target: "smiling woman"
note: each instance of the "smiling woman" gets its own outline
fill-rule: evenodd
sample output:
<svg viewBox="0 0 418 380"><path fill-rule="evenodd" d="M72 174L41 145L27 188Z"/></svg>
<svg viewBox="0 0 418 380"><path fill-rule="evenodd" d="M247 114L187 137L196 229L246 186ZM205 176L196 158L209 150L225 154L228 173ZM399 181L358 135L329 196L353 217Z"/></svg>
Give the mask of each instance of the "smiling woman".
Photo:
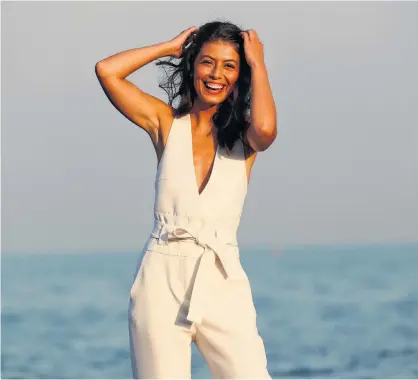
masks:
<svg viewBox="0 0 418 380"><path fill-rule="evenodd" d="M230 23L212 22L201 26L197 32L192 32L185 42L180 62L176 64L173 56L168 60L160 60L155 64L171 70L170 75L159 86L167 92L169 99L169 103L172 107L176 98L181 97L176 113L177 116L182 116L191 111L193 106L203 110L208 107L212 107L210 115L217 134L217 139L221 147L232 148L238 139L245 145L247 155L255 159L255 150L248 144L246 133L249 127L251 96L251 69L245 58L244 41L240 34L241 29ZM249 172L253 162L249 163ZM177 82L181 82L180 86L176 86Z"/></svg>
<svg viewBox="0 0 418 380"><path fill-rule="evenodd" d="M217 104L225 99L223 99L207 97L207 93L213 95L217 95L225 92L225 98L232 92L233 87L239 76L239 63L240 59L239 55L230 43L220 41L218 42L206 43L202 48L195 61L194 72L194 86L197 90L198 98L204 100L208 104L212 103ZM204 91L200 91L203 87Z"/></svg>
<svg viewBox="0 0 418 380"><path fill-rule="evenodd" d="M154 226L141 252L130 292L129 315L129 331L133 378L191 378L191 341L197 345L215 378L269 378L265 347L256 325L256 313L248 277L240 262L237 232L247 192L251 169L257 153L268 148L276 138L276 112L265 68L261 42L254 30L244 31L232 23L216 21L187 29L168 42L118 53L97 63L96 73L103 90L117 110L148 133L156 150L158 161L155 183ZM168 93L168 104L142 91L124 78L152 60L168 56L169 60L159 60L156 64L168 70L167 79L158 85ZM176 108L173 103L178 97L180 102Z"/></svg>

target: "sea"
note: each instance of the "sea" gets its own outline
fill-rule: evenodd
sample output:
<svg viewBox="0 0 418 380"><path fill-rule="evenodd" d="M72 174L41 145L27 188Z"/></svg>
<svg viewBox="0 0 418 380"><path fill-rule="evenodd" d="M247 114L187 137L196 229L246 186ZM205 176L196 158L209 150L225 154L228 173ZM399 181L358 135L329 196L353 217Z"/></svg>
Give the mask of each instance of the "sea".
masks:
<svg viewBox="0 0 418 380"><path fill-rule="evenodd" d="M240 248L241 261L250 281L257 317L258 330L265 343L269 373L274 378L418 378L418 243L410 244L383 244L332 246L296 246L280 249ZM140 252L114 253L62 254L1 254L1 377L13 379L96 379L132 378L130 359L127 317L129 298L129 291ZM213 378L197 347L192 345L192 378L201 379Z"/></svg>

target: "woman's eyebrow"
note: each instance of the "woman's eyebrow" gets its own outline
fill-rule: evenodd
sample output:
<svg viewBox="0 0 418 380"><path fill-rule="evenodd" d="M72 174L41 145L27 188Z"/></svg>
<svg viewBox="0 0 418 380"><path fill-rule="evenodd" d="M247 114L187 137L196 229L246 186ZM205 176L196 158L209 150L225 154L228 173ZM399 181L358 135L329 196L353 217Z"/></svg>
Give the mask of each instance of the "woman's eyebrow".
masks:
<svg viewBox="0 0 418 380"><path fill-rule="evenodd" d="M207 57L213 60L217 60L211 56L207 54L203 55L202 54L202 59L203 57ZM225 62L230 61L232 61L238 64L238 62L234 59L228 59L224 60Z"/></svg>

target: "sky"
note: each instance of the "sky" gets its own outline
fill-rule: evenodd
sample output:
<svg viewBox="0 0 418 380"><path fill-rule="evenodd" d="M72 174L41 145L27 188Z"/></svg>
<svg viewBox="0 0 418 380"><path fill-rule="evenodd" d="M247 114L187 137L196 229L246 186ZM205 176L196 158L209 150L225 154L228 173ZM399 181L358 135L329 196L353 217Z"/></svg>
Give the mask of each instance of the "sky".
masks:
<svg viewBox="0 0 418 380"><path fill-rule="evenodd" d="M96 62L121 51L168 41L189 27L215 20L232 21L244 29L255 29L264 45L265 61L277 109L279 134L272 146L259 154L255 162L238 233L238 241L242 247L281 249L290 246L325 244L382 244L418 242L418 2L89 2L1 2L1 9L1 179L2 253L47 253L130 252L140 250L149 236L153 223L154 182L157 160L153 146L147 134L120 114L107 99L96 78L94 70ZM166 94L158 86L159 70L152 62L127 78L139 88L167 102Z"/></svg>

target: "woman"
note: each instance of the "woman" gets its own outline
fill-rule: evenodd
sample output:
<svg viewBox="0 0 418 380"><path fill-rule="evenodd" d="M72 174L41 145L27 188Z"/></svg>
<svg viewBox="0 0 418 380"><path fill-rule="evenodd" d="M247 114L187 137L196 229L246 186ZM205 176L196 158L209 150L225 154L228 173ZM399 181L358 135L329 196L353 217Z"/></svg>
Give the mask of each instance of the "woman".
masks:
<svg viewBox="0 0 418 380"><path fill-rule="evenodd" d="M236 235L245 198L252 165L258 152L266 150L276 138L276 112L264 62L263 46L254 30L243 31L231 23L218 21L185 30L172 40L154 45L122 52L96 63L96 73L102 87L112 104L126 117L149 134L156 151L158 162L155 184L154 227L140 257L130 293L129 324L132 369L134 378L191 378L191 341L195 342L215 378L269 378L264 344L257 330L255 309L248 277L241 265ZM159 60L156 64L172 70L165 83L159 85L170 95L168 104L140 90L124 78L141 67L161 57L171 57L166 61ZM173 107L173 102L179 96L179 107Z"/></svg>

